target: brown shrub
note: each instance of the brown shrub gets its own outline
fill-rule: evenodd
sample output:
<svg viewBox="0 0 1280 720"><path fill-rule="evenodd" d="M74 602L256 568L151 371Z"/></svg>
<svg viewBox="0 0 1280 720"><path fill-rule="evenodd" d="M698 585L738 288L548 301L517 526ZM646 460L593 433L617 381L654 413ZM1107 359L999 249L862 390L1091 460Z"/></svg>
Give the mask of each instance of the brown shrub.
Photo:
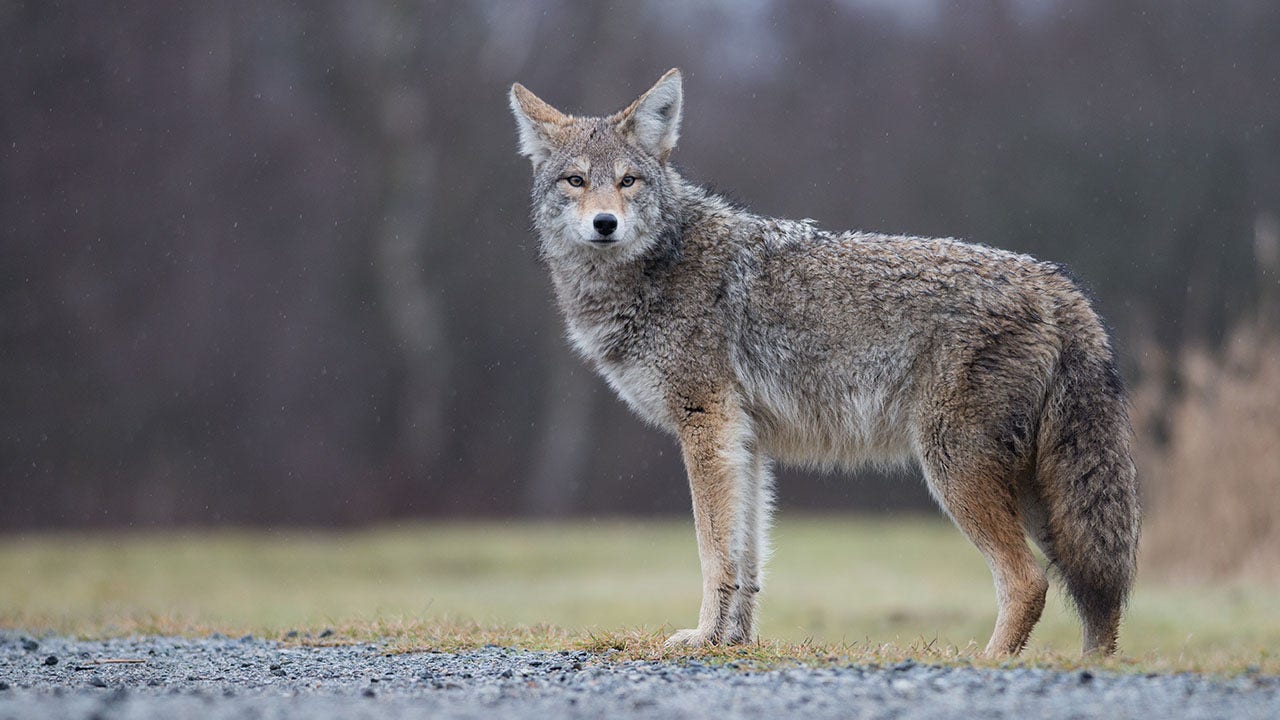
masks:
<svg viewBox="0 0 1280 720"><path fill-rule="evenodd" d="M1142 546L1142 569L1163 577L1193 580L1239 578L1280 581L1280 334L1265 331L1263 323L1237 328L1219 354L1196 348L1171 362L1156 352L1144 353L1144 380L1135 389L1133 399L1134 423L1138 433L1137 458L1147 500L1148 514ZM1176 376L1179 393L1168 391L1170 375Z"/></svg>

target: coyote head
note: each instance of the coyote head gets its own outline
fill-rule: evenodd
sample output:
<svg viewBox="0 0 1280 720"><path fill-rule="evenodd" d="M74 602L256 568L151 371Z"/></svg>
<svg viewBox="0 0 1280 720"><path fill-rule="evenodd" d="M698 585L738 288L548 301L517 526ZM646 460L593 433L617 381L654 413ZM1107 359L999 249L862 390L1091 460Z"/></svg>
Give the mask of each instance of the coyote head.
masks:
<svg viewBox="0 0 1280 720"><path fill-rule="evenodd" d="M664 223L664 209L674 207L674 173L668 173L667 161L677 141L682 105L682 79L678 69L671 69L654 86L624 110L607 117L577 117L561 113L518 83L511 87L510 104L517 121L521 154L531 159L534 173L533 198L533 220L542 238L544 253L554 258L585 254L598 260L635 258L652 244Z"/></svg>

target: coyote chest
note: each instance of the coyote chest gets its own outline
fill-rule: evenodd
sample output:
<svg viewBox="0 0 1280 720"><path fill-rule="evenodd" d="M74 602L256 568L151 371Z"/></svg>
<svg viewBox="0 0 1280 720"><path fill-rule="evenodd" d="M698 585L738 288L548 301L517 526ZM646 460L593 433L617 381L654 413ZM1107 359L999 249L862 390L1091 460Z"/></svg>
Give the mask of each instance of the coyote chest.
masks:
<svg viewBox="0 0 1280 720"><path fill-rule="evenodd" d="M640 334L632 323L619 320L615 312L606 319L589 319L571 311L566 319L568 337L577 351L591 362L612 388L642 419L659 427L671 429L672 417L666 389L668 385L667 374L652 361L652 356L637 352L634 345Z"/></svg>
<svg viewBox="0 0 1280 720"><path fill-rule="evenodd" d="M641 417L651 423L660 427L669 428L672 421L670 408L664 389L665 382L662 375L656 368L639 361L626 361L617 363L605 363L601 365L601 372L612 389Z"/></svg>

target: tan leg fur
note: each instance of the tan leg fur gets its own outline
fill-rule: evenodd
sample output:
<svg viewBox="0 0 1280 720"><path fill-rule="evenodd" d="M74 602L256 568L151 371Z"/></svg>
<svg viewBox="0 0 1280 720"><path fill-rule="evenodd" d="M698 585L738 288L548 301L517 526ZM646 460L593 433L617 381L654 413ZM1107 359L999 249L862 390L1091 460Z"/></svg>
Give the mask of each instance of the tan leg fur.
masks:
<svg viewBox="0 0 1280 720"><path fill-rule="evenodd" d="M721 397L688 406L678 432L689 477L703 583L703 595L697 628L679 630L666 641L669 646L698 646L745 639L740 622L734 624L730 635L730 609L739 593L739 567L741 558L735 556L735 545L740 545L745 503L755 460L750 448L751 440L746 419L737 404ZM746 612L749 621L754 607L753 597Z"/></svg>

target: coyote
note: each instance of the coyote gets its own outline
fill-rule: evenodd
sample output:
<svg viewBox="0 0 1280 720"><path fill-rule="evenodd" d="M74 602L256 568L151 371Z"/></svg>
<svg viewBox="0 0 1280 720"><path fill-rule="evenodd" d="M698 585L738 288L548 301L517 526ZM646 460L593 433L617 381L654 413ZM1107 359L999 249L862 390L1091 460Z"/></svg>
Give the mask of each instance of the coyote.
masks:
<svg viewBox="0 0 1280 720"><path fill-rule="evenodd" d="M1041 615L1049 583L1025 539L1029 535L1051 561L1082 619L1084 653L1114 653L1121 614L1135 571L1139 510L1125 394L1107 333L1086 296L1062 266L985 246L951 240L822 230L815 223L757 216L682 178L670 162L682 115L682 76L674 68L627 108L607 117L577 117L560 112L517 83L509 90L521 151L533 164L532 217L571 344L643 419L677 436L688 473L703 584L698 626L671 635L669 647L752 642L772 495L771 461L831 468L918 461L933 498L986 558L994 578L999 611L986 655L1018 654Z"/></svg>

